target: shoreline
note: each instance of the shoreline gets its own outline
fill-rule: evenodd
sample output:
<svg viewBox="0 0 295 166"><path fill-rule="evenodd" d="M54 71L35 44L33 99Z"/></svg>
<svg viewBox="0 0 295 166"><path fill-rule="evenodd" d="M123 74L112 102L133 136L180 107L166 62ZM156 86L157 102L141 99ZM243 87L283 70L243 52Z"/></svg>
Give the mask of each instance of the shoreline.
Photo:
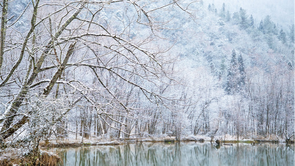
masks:
<svg viewBox="0 0 295 166"><path fill-rule="evenodd" d="M126 138L126 139L104 140L95 140L97 141L89 140L84 140L84 142L78 141L80 140L50 140L49 142L41 141L39 145L40 149L53 148L73 148L87 146L112 146L128 144L133 143L145 143L143 142L152 143L167 143L169 144L179 142L186 143L190 142L201 143L215 143L215 140L211 141L210 139L206 139L200 138L199 139L193 138L184 138L180 140L176 140L175 138ZM288 143L286 141L280 140L255 139L235 140L221 140L215 139L217 140L222 144L230 144L245 143L254 145L257 144L266 143L279 144L294 145L294 140L293 140Z"/></svg>
<svg viewBox="0 0 295 166"><path fill-rule="evenodd" d="M205 144L212 143L216 148L220 148L220 146L232 146L239 143L255 145L264 144L284 144L287 146L294 146L294 140L288 144L283 140L274 140L260 139L254 140L250 139L238 140L220 140L216 139L213 141L209 139L190 137L184 138L180 140L176 140L175 138L171 137L166 137L162 138L135 138L117 139L111 140L103 139L105 140L99 139L95 140L91 139L84 139L82 144L81 140L72 139L60 140L41 141L39 145L40 153L40 159L35 161L40 164L45 163L51 163L51 165L58 165L58 163L62 162L60 157L56 154L50 151L50 149L55 148L74 148L96 146L114 146L130 144L145 143L162 143L171 145L178 142L183 143L194 143ZM18 163L25 164L29 163L30 158L13 155L8 154L4 154L0 159L0 165L9 165Z"/></svg>

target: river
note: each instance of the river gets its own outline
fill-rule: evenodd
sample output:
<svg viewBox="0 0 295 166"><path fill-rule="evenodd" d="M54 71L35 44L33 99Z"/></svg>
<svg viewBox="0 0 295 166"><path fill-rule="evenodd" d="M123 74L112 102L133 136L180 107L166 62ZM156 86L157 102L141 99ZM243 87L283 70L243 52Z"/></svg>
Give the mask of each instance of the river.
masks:
<svg viewBox="0 0 295 166"><path fill-rule="evenodd" d="M96 146L73 148L56 148L51 150L59 155L63 161L63 165L70 166L199 166L197 165L204 166L294 166L294 145L288 146L284 144L260 144L256 145L246 144L236 144L218 147L214 146L209 143L194 143L177 143L173 144L155 143L139 143L111 146Z"/></svg>

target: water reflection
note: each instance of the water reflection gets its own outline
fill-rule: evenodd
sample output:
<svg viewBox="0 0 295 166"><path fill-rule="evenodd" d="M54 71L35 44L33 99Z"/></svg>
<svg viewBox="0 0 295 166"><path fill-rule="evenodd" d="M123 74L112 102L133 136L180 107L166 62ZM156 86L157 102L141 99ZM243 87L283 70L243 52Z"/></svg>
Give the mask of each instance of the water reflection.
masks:
<svg viewBox="0 0 295 166"><path fill-rule="evenodd" d="M63 149L52 149L60 155L63 160L64 165L75 166L133 166L194 166L198 165L203 166L233 165L238 166L250 166L254 165L269 166L294 166L294 146L287 146L279 144L262 144L253 146L249 144L235 144L232 146L222 146L218 149L214 146L210 144L188 143L165 144L157 143L154 144L150 143L140 143L138 144L129 144L117 146L98 146Z"/></svg>

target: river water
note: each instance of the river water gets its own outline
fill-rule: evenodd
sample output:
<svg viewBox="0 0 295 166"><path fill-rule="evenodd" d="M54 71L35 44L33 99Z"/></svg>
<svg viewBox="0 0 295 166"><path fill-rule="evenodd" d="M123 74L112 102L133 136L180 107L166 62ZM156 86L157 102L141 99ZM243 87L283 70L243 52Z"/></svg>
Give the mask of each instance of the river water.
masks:
<svg viewBox="0 0 295 166"><path fill-rule="evenodd" d="M177 143L173 144L155 143L139 143L135 144L129 144L113 146L97 146L73 148L62 149L62 148L51 149L62 158L64 165L69 166L200 166L276 166L294 166L294 145L288 146L284 144L261 144L257 145L243 144L234 144L231 146L225 146L217 147L208 143Z"/></svg>

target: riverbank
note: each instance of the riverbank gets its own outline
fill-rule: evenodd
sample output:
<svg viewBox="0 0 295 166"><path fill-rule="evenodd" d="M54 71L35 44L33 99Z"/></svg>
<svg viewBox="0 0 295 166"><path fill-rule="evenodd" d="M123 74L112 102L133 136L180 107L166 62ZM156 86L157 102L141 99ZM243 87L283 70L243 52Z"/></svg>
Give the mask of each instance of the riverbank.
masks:
<svg viewBox="0 0 295 166"><path fill-rule="evenodd" d="M175 137L160 137L138 138L131 138L109 139L98 139L100 138L83 139L83 143L81 140L77 139L62 139L46 141L41 141L40 144L40 148L43 149L49 148L70 147L92 146L107 146L122 145L128 143L150 142L156 143L161 142L165 143L186 142L197 142L201 143L210 142L215 143L217 139L218 140L222 143L226 144L231 143L247 143L251 144L268 143L281 143L286 144L286 141L282 139L261 139L263 138L255 139L242 139L238 140L234 139L224 139L224 137L217 137L212 139L212 138L204 136L190 136L188 137L183 137L182 139L178 140L177 141ZM290 140L287 144L294 144L294 140Z"/></svg>
<svg viewBox="0 0 295 166"><path fill-rule="evenodd" d="M4 153L3 152L0 156L0 165L3 166L13 166L32 165L44 165L56 166L60 163L62 162L61 158L57 155L51 152L43 151L41 150L39 155L38 157L29 155L25 156L26 155L22 156L14 149L10 149Z"/></svg>
<svg viewBox="0 0 295 166"><path fill-rule="evenodd" d="M210 143L216 144L216 142L221 145L230 145L238 143L243 143L255 145L256 144L270 143L274 143L287 144L285 140L281 139L261 139L263 138L255 139L240 139L242 140L231 139L234 137L215 137L215 138L204 136L187 136L178 141L175 137L159 137L137 138L132 138L110 139L95 138L85 139L54 139L47 141L41 141L39 144L39 148L41 149L39 158L33 162L41 164L44 163L51 163L52 166L57 165L61 160L57 155L46 151L52 148L73 148L77 147L98 146L111 146L128 144L132 144L144 142L157 143L161 143L172 144L178 142L186 142L207 143L212 142ZM4 153L0 153L0 165L24 165L31 162L30 156L24 156L20 157L19 153L16 153L17 149L13 150L12 148ZM291 140L288 144L294 145L294 140Z"/></svg>

